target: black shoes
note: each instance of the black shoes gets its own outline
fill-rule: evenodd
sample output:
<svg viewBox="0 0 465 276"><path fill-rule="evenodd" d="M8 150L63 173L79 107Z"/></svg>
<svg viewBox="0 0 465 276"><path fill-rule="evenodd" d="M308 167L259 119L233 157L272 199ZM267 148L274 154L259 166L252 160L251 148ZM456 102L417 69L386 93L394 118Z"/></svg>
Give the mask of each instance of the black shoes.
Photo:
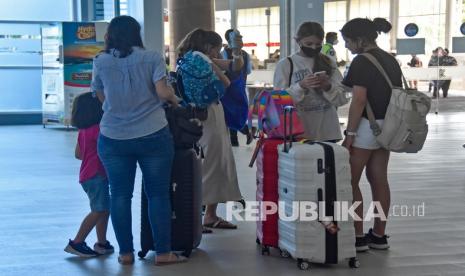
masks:
<svg viewBox="0 0 465 276"><path fill-rule="evenodd" d="M252 134L252 133L249 132L246 134L247 138L246 144L248 145L252 143L254 139L254 138Z"/></svg>
<svg viewBox="0 0 465 276"><path fill-rule="evenodd" d="M370 229L368 234L366 234L366 238L367 237L369 241L368 245L371 249L384 250L388 249L390 247L387 240L390 237L386 235L385 235L382 237L378 237L373 234L373 230L371 229Z"/></svg>
<svg viewBox="0 0 465 276"><path fill-rule="evenodd" d="M358 252L364 252L370 249L382 250L386 250L390 247L387 240L390 236L385 235L382 237L378 237L373 234L373 230L371 229L370 228L369 232L362 237L356 237L356 241L355 245L357 253Z"/></svg>
<svg viewBox="0 0 465 276"><path fill-rule="evenodd" d="M361 237L356 237L356 241L355 245L356 249L356 252L364 252L369 250L368 242L368 238L366 234L365 236Z"/></svg>

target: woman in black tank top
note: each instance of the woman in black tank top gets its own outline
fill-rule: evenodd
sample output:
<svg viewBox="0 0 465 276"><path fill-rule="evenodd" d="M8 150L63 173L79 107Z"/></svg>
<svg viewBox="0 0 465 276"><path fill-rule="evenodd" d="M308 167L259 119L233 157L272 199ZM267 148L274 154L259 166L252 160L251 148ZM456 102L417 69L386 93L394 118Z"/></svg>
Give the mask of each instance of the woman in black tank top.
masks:
<svg viewBox="0 0 465 276"><path fill-rule="evenodd" d="M388 214L390 206L390 191L387 176L387 170L390 152L380 147L370 129L365 108L367 103L369 102L379 123L383 122L391 94L391 89L381 74L365 56L358 55L352 62L346 77L342 83L353 88L353 96L349 112L348 125L344 133L346 137L343 144L350 152L350 159L354 202L362 203L354 210L359 217L363 219L363 198L359 186L359 182L364 168L372 190L373 202L377 203L378 215ZM375 40L380 32L388 33L392 27L385 19L379 18L372 20L361 18L356 18L345 24L341 31L347 47L354 54L370 53L382 65L394 85L401 85L401 70L395 58L378 47ZM385 231L386 219L375 218L374 227L365 235L363 229L363 221L354 221L356 236L356 248L358 252L365 251L369 249L385 249L389 248Z"/></svg>

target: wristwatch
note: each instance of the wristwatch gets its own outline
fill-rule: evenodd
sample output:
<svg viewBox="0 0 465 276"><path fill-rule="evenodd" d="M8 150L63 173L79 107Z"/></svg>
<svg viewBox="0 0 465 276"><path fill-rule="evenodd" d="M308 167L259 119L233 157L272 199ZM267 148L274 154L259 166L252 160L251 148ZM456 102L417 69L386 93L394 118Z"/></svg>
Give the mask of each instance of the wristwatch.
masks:
<svg viewBox="0 0 465 276"><path fill-rule="evenodd" d="M357 132L347 131L349 130L344 130L343 134L346 136L357 136Z"/></svg>

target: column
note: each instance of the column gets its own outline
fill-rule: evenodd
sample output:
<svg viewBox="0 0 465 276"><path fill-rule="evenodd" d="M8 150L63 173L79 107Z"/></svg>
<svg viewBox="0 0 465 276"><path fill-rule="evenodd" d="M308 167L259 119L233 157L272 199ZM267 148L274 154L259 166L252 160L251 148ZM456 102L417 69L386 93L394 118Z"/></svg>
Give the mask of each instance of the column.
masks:
<svg viewBox="0 0 465 276"><path fill-rule="evenodd" d="M236 0L229 0L229 5L231 17L231 29L237 29L237 9Z"/></svg>
<svg viewBox="0 0 465 276"><path fill-rule="evenodd" d="M397 41L399 26L398 22L399 16L399 0L391 0L390 3L390 20L389 20L392 25L392 29L390 35L390 46L391 50L397 49Z"/></svg>
<svg viewBox="0 0 465 276"><path fill-rule="evenodd" d="M214 0L204 0L200 1L184 0L169 0L168 3L169 16L170 34L170 57L171 65L173 65L177 57L176 49L183 38L191 31L196 28L201 28L207 30L214 30Z"/></svg>
<svg viewBox="0 0 465 276"><path fill-rule="evenodd" d="M144 43L145 48L150 50L154 50L164 55L164 41L163 8L161 0L157 1L151 0L134 0L128 2L128 14L136 19L141 24L142 30L142 36Z"/></svg>
<svg viewBox="0 0 465 276"><path fill-rule="evenodd" d="M451 51L453 50L451 49L452 43L452 37L453 35L452 28L459 28L459 26L454 26L454 22L453 22L455 10L455 5L454 0L447 0L446 2L445 29L445 48L447 48Z"/></svg>
<svg viewBox="0 0 465 276"><path fill-rule="evenodd" d="M81 20L86 22L91 21L93 21L95 17L94 14L95 14L94 9L94 1L92 0L80 0L81 19Z"/></svg>
<svg viewBox="0 0 465 276"><path fill-rule="evenodd" d="M82 11L81 4L80 0L73 0L72 3L72 9L73 17L73 21L82 21Z"/></svg>
<svg viewBox="0 0 465 276"><path fill-rule="evenodd" d="M281 16L280 22L285 22L286 28L281 27L281 56L284 57L296 51L297 47L294 38L295 33L299 25L303 22L308 21L312 21L320 23L322 26L324 23L324 0L283 0L280 2Z"/></svg>

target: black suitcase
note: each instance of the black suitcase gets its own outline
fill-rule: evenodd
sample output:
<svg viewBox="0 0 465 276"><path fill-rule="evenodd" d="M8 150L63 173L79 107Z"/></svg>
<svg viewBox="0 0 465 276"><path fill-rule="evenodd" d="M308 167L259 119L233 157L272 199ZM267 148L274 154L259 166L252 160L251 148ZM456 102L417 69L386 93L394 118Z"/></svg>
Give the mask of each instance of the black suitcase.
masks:
<svg viewBox="0 0 465 276"><path fill-rule="evenodd" d="M171 194L172 216L172 233L171 242L173 251L183 251L183 255L188 257L191 253L200 243L202 236L202 210L201 193L202 189L201 162L200 158L194 149L176 149L172 169ZM147 198L144 189L142 189L141 198L141 251L137 252L140 258L144 258L149 250L154 250L152 234L148 214Z"/></svg>

